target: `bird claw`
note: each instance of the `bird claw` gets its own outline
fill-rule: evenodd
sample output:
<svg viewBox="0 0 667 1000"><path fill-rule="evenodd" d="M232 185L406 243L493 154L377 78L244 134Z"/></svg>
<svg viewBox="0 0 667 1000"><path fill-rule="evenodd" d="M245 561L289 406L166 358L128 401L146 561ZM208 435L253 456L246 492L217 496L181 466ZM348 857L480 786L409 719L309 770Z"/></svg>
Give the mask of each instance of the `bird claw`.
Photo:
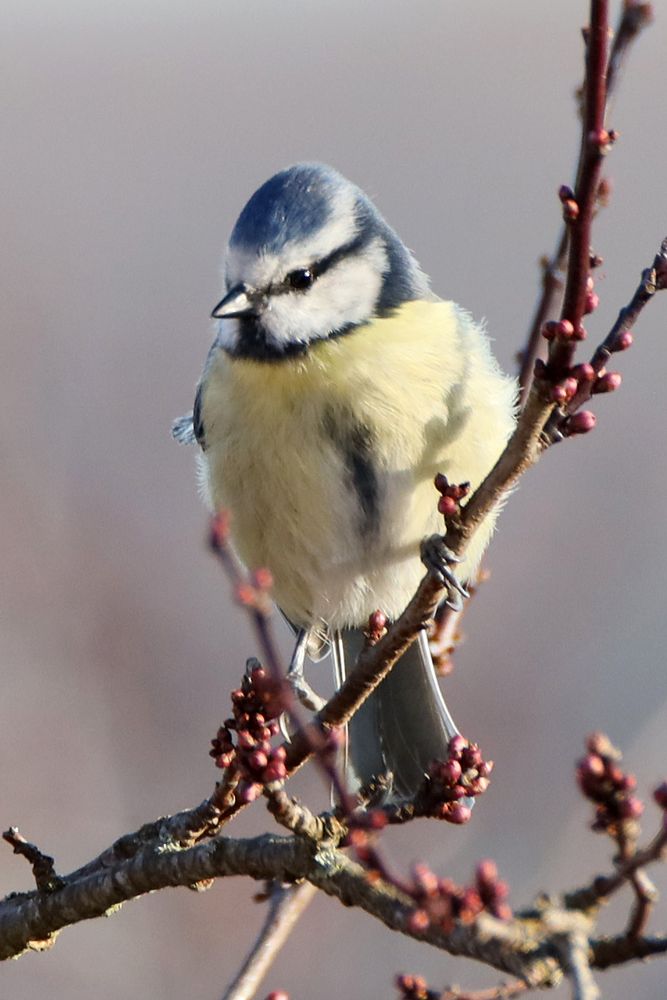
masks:
<svg viewBox="0 0 667 1000"><path fill-rule="evenodd" d="M297 633L297 639L287 673L287 681L296 699L305 707L314 712L318 712L326 703L309 685L304 676L304 664L309 634L307 629L300 629Z"/></svg>
<svg viewBox="0 0 667 1000"><path fill-rule="evenodd" d="M302 673L288 672L287 681L295 698L306 708L316 713L326 704L325 700L314 691L306 681ZM278 720L281 733L286 742L291 742L292 734L289 724L290 720L288 712L282 712Z"/></svg>
<svg viewBox="0 0 667 1000"><path fill-rule="evenodd" d="M461 562L461 558L457 556L447 547L443 536L437 534L424 539L421 546L421 557L422 561L429 571L435 574L440 583L447 588L448 592L445 604L457 613L463 609L463 599L470 596L468 591L460 582L450 567Z"/></svg>
<svg viewBox="0 0 667 1000"><path fill-rule="evenodd" d="M317 694L304 678L303 674L299 675L290 675L288 672L287 679L291 689L296 699L306 708L314 712L318 712L326 704L326 700Z"/></svg>

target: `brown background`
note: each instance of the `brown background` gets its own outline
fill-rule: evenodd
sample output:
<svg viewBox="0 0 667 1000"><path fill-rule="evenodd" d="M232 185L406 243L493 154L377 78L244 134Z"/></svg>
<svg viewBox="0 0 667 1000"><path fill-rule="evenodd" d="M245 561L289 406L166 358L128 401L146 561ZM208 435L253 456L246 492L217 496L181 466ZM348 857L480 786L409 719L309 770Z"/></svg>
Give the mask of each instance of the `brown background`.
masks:
<svg viewBox="0 0 667 1000"><path fill-rule="evenodd" d="M5 6L1 89L6 100L3 200L3 347L0 374L2 492L0 498L2 721L0 740L3 827L16 822L67 870L87 860L123 831L204 797L216 775L205 753L247 656L257 648L203 544L206 522L194 485L194 454L169 441L170 420L187 409L212 333L207 315L219 297L221 250L240 207L255 187L277 168L304 158L329 161L369 191L433 277L434 289L486 318L503 366L510 369L536 295L538 256L552 247L558 221L557 186L569 180L577 135L571 94L580 77L582 2L396 0L323 3L261 0L97 3L12 0ZM623 746L645 789L665 773L665 429L667 297L646 311L633 350L618 360L626 381L616 397L598 400L598 431L554 450L511 499L490 554L494 577L472 607L448 695L462 726L496 761L496 778L466 831L430 822L392 836L388 845L399 866L424 857L439 871L464 881L478 857L493 855L512 884L512 901L525 902L538 890L574 885L608 863L609 846L586 830L588 812L573 787L572 768L586 732L600 726ZM0 970L0 997L13 1000L139 997L212 999L219 996L262 917L248 881L229 881L202 895L168 891L126 906L119 915L64 931L51 955L27 957ZM663 84L667 20L662 16L633 55L611 123L623 136L610 163L616 193L598 224L595 247L606 259L599 288L603 304L589 326L599 339L667 231ZM390 997L396 970L423 971L435 986L457 979L473 987L496 981L492 974L419 947L326 899L317 900L269 979L296 998ZM664 993L664 964L603 977L606 998L650 998ZM0 850L2 891L30 887L27 865ZM268 822L261 805L240 819L235 832L264 829ZM311 800L327 797L313 778Z"/></svg>

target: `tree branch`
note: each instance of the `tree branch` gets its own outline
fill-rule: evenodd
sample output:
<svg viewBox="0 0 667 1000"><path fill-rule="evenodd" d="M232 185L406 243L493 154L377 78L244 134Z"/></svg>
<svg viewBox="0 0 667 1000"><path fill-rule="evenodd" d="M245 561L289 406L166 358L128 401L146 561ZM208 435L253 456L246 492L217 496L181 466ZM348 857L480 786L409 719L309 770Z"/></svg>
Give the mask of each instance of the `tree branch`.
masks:
<svg viewBox="0 0 667 1000"><path fill-rule="evenodd" d="M276 883L273 887L269 901L269 910L256 942L246 957L241 968L223 996L223 1000L251 1000L293 928L312 900L317 890L310 882L304 882L298 885L287 886Z"/></svg>

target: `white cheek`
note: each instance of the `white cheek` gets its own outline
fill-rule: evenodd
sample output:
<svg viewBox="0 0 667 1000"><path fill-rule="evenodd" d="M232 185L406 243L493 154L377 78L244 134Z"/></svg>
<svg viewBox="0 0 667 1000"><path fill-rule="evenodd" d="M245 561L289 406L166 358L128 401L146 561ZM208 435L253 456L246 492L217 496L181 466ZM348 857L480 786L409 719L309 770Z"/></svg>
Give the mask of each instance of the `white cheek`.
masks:
<svg viewBox="0 0 667 1000"><path fill-rule="evenodd" d="M293 293L275 297L262 317L262 323L277 344L284 344L296 341L307 341L323 338L347 325L364 323L372 317L381 290L383 273L386 268L386 256L381 242L377 241L366 249L364 254L342 261L319 278L307 293Z"/></svg>

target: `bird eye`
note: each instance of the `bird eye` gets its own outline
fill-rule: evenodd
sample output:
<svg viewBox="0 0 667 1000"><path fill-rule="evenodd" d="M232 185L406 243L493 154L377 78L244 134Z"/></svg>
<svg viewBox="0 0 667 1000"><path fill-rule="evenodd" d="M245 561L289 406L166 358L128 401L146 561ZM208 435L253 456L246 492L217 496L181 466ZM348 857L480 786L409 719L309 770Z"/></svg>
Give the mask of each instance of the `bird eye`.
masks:
<svg viewBox="0 0 667 1000"><path fill-rule="evenodd" d="M293 290L304 290L310 287L313 283L315 279L315 275L311 269L305 268L292 271L287 275L286 282Z"/></svg>

